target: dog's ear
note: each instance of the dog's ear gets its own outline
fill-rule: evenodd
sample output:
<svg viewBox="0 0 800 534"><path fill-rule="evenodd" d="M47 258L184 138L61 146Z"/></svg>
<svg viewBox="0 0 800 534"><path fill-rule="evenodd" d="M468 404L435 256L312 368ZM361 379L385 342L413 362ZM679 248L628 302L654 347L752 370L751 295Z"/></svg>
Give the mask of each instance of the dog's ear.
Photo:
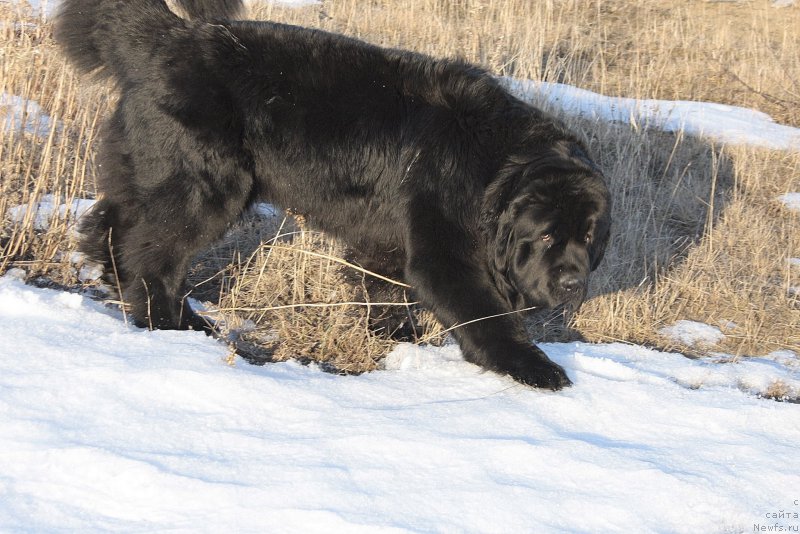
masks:
<svg viewBox="0 0 800 534"><path fill-rule="evenodd" d="M494 268L497 273L506 277L512 265L514 249L515 229L515 217L512 209L509 208L501 213L499 217L496 234L494 238L493 249L490 253L493 257L494 261Z"/></svg>
<svg viewBox="0 0 800 534"><path fill-rule="evenodd" d="M610 236L610 226L607 222L602 230L598 235L590 244L589 248L590 266L590 271L595 271L603 259Z"/></svg>
<svg viewBox="0 0 800 534"><path fill-rule="evenodd" d="M519 210L517 202L512 202L507 208L501 212L498 218L494 239L488 244L493 248L488 251L490 258L494 262L492 275L497 289L512 308L517 307L520 296L518 291L511 281L510 275L514 267L513 263L515 254L517 227Z"/></svg>
<svg viewBox="0 0 800 534"><path fill-rule="evenodd" d="M604 257L608 242L610 238L612 200L603 175L600 171L591 174L591 181L587 189L594 199L595 218L592 231L593 236L589 245L588 249L590 260L590 270L593 271L598 267Z"/></svg>

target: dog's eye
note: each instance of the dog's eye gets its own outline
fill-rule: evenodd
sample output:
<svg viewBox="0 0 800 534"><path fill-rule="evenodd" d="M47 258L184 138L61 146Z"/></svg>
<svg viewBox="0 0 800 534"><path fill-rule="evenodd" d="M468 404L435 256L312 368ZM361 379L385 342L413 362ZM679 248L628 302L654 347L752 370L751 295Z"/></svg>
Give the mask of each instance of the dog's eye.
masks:
<svg viewBox="0 0 800 534"><path fill-rule="evenodd" d="M548 233L541 235L541 240L546 243L551 243L553 239L553 235L549 233Z"/></svg>
<svg viewBox="0 0 800 534"><path fill-rule="evenodd" d="M591 233L587 233L584 238L584 241L587 243L591 242L592 238L592 234Z"/></svg>

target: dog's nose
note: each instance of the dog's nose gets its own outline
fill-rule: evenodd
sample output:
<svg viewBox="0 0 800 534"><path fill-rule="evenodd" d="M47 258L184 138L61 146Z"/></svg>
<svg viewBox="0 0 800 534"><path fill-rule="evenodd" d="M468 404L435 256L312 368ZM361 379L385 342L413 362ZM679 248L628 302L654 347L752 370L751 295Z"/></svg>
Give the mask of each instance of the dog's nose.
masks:
<svg viewBox="0 0 800 534"><path fill-rule="evenodd" d="M565 292L575 293L579 292L583 290L586 282L582 279L572 274L566 274L562 275L559 281L562 288Z"/></svg>

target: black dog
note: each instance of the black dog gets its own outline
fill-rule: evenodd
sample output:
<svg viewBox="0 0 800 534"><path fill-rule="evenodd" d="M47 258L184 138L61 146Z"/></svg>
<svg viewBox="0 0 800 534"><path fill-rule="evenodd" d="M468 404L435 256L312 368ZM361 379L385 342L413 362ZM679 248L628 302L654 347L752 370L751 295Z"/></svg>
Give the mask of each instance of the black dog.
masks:
<svg viewBox="0 0 800 534"><path fill-rule="evenodd" d="M227 21L240 8L238 0L182 0L181 6L193 20L180 19L160 0L64 0L54 31L70 60L84 72L97 70L116 81L122 94L116 110L106 125L100 159L100 200L83 226L82 251L115 272L138 325L154 328L208 328L185 302L185 276L191 257L218 237L254 201L265 200L304 215L310 225L342 239L366 262L411 284L417 298L447 327L461 325L453 331L467 360L534 386L556 389L571 384L564 371L529 341L517 310L528 307L579 306L585 296L588 274L601 260L609 232L610 197L600 172L589 160L580 142L555 120L510 95L491 75L468 64L372 46L343 36L275 23Z"/></svg>

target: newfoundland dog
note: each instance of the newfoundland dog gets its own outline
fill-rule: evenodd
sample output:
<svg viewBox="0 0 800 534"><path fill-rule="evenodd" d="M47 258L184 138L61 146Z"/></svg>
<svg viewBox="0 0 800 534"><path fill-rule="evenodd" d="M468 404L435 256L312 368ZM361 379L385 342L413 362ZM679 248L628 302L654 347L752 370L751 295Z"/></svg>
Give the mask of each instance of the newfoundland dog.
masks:
<svg viewBox="0 0 800 534"><path fill-rule="evenodd" d="M342 239L363 261L411 285L414 296L454 333L466 360L526 384L555 390L571 384L564 370L530 342L518 310L534 307L578 307L585 296L589 273L600 263L609 234L610 196L600 171L590 160L584 147L561 123L513 96L485 71L466 63L378 47L339 35L277 23L230 20L242 6L239 0L179 0L188 20L173 14L163 0L63 0L55 28L55 36L77 69L112 78L120 89L119 103L105 125L98 166L100 199L82 225L81 251L103 265L120 286L138 326L163 329L210 329L186 304L185 278L191 258L218 237L255 201L266 201L304 216L310 226Z"/></svg>

